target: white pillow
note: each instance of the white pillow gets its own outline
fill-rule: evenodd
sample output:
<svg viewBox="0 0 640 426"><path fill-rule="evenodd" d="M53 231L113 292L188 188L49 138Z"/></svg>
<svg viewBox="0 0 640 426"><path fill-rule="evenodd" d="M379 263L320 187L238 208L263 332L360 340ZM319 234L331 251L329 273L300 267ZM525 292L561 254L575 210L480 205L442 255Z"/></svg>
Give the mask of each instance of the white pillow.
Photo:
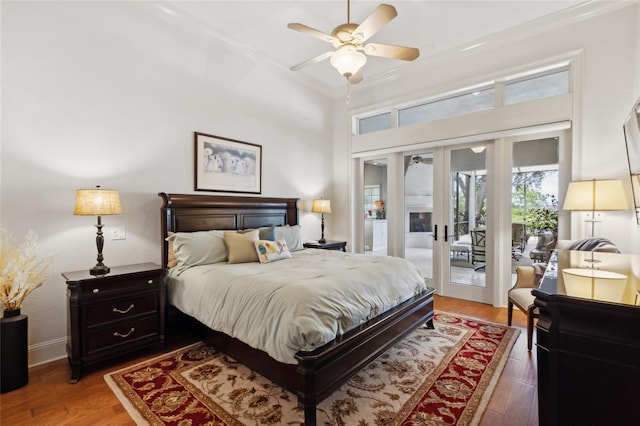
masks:
<svg viewBox="0 0 640 426"><path fill-rule="evenodd" d="M298 251L303 249L303 243L301 233L301 229L300 225L290 226L285 226L274 227L274 234L275 240L279 240L284 239L288 247L291 252Z"/></svg>
<svg viewBox="0 0 640 426"><path fill-rule="evenodd" d="M194 266L223 262L227 260L227 249L224 240L222 231L199 231L195 232L181 232L175 233L166 238L172 245L178 265L176 266L181 270Z"/></svg>
<svg viewBox="0 0 640 426"><path fill-rule="evenodd" d="M228 253L228 264L238 263L257 262L259 259L254 245L254 241L258 241L259 230L253 230L245 233L231 232L224 232L224 241L227 247Z"/></svg>
<svg viewBox="0 0 640 426"><path fill-rule="evenodd" d="M284 259L292 258L292 256L286 245L285 239L273 241L269 240L259 240L254 242L255 247L260 263L267 263Z"/></svg>

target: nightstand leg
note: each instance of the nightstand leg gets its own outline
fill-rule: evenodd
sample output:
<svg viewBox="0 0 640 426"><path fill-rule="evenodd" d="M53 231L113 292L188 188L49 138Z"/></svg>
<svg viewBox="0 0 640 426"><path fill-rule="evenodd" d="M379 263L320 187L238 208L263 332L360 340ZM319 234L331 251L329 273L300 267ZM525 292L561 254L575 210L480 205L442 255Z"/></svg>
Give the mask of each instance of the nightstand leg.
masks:
<svg viewBox="0 0 640 426"><path fill-rule="evenodd" d="M70 383L74 384L78 382L80 378L82 370L82 366L78 365L79 366L72 366L72 372L70 380Z"/></svg>

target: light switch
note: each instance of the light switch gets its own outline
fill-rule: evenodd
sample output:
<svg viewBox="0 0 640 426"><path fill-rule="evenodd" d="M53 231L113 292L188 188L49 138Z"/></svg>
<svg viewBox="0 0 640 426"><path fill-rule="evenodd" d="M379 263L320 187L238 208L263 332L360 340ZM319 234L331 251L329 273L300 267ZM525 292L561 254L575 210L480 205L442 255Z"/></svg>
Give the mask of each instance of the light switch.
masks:
<svg viewBox="0 0 640 426"><path fill-rule="evenodd" d="M110 229L111 235L111 240L125 240L126 238L126 234L125 227L114 227Z"/></svg>

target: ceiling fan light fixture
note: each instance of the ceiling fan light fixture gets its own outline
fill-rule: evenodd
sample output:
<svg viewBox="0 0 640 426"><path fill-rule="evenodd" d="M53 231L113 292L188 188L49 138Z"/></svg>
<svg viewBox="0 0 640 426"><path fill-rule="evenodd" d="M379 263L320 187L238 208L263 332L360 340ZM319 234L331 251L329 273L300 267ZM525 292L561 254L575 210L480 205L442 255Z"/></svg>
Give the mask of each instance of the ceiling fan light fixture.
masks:
<svg viewBox="0 0 640 426"><path fill-rule="evenodd" d="M366 55L358 51L354 45L346 44L338 49L331 57L330 62L333 67L337 69L340 74L348 78L354 75L364 66L367 61Z"/></svg>

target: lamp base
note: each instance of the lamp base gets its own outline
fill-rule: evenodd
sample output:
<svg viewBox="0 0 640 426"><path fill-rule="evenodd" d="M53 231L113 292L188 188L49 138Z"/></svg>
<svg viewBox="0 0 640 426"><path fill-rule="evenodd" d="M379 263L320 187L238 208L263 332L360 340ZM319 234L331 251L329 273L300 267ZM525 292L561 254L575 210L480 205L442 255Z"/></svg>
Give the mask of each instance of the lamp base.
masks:
<svg viewBox="0 0 640 426"><path fill-rule="evenodd" d="M103 265L97 264L99 265L96 265L90 269L90 274L95 276L98 275L105 275L109 273L111 269L107 266L102 264Z"/></svg>
<svg viewBox="0 0 640 426"><path fill-rule="evenodd" d="M327 243L326 242L326 239L322 238L318 240L318 243L323 244Z"/></svg>

